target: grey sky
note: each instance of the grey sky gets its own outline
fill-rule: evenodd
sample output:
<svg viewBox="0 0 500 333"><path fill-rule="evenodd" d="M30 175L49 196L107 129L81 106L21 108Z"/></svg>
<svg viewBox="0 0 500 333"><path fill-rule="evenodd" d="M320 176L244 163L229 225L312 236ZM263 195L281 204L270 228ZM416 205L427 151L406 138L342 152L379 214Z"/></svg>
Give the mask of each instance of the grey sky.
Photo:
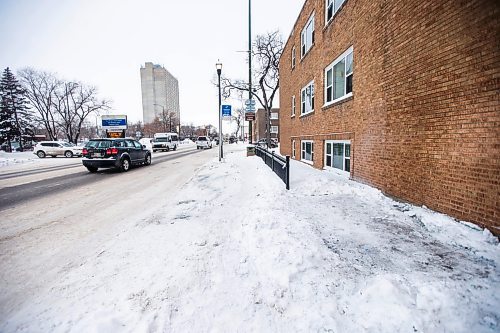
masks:
<svg viewBox="0 0 500 333"><path fill-rule="evenodd" d="M247 49L247 16L248 0L215 0L211 1L193 0L176 1L167 0L0 0L0 65L2 70L8 66L15 71L26 66L58 73L64 79L79 80L99 87L100 96L113 99L114 114L127 114L130 120L136 121L142 118L142 111L139 67L148 61L164 65L179 80L182 123L192 122L197 125L208 124L217 125L217 90L211 83L215 75L215 64L219 58L223 64L223 73L231 77L246 78L248 71L244 53L236 52ZM253 22L253 35L279 29L286 40L305 0L252 0Z"/></svg>

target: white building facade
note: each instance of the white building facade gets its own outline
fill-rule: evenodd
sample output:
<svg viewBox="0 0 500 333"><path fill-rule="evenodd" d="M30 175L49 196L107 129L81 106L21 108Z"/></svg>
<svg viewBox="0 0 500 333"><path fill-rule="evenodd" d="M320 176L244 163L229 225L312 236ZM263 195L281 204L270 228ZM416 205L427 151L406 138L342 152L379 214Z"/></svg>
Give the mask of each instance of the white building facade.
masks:
<svg viewBox="0 0 500 333"><path fill-rule="evenodd" d="M178 81L171 73L162 66L150 62L146 62L144 67L141 66L140 72L141 78L142 101L143 109L143 124L152 123L156 117L160 117L163 110L168 113L175 112L175 123L172 127L172 131L177 132L180 121L179 90Z"/></svg>

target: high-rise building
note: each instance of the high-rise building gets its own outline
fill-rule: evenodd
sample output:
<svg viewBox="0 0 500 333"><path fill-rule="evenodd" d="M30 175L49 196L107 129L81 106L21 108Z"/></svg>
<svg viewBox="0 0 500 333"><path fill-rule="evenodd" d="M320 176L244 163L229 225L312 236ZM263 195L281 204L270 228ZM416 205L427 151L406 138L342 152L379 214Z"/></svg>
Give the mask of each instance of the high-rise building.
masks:
<svg viewBox="0 0 500 333"><path fill-rule="evenodd" d="M171 132L177 132L180 125L180 118L179 95L178 80L168 71L162 66L150 62L146 62L144 67L141 66L140 72L141 78L142 101L143 109L143 121L145 124L150 123L157 117L161 119L162 112L165 111L167 115L175 114L171 122Z"/></svg>

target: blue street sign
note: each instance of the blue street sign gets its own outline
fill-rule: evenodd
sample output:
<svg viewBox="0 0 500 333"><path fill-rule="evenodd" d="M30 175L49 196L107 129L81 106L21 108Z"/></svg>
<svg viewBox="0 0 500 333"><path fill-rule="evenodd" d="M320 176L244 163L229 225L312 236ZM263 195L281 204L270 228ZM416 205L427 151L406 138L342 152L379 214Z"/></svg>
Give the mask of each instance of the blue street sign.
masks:
<svg viewBox="0 0 500 333"><path fill-rule="evenodd" d="M230 117L231 115L231 105L222 105L222 117Z"/></svg>

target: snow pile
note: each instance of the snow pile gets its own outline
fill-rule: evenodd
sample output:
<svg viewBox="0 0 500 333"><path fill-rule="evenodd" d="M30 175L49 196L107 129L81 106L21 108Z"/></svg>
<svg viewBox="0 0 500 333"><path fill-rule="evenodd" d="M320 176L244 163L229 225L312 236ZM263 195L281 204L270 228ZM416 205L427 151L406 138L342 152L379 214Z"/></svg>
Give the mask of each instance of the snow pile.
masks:
<svg viewBox="0 0 500 333"><path fill-rule="evenodd" d="M0 151L0 167L2 167L19 164L27 163L31 163L39 157L35 156L32 151L20 152L16 152L8 153L4 151Z"/></svg>
<svg viewBox="0 0 500 333"><path fill-rule="evenodd" d="M245 157L243 151L228 151L224 164L215 160L204 166L184 187L174 203L164 201L163 209L149 213L141 220L124 222L124 231L95 250L95 254L67 270L43 293L35 295L29 305L14 313L0 324L0 331L150 332L487 332L498 332L500 324L500 256L498 240L488 232L426 209L394 201L371 187L354 182L334 172L319 171L295 161L291 163L291 191L286 191L284 185L258 157Z"/></svg>

